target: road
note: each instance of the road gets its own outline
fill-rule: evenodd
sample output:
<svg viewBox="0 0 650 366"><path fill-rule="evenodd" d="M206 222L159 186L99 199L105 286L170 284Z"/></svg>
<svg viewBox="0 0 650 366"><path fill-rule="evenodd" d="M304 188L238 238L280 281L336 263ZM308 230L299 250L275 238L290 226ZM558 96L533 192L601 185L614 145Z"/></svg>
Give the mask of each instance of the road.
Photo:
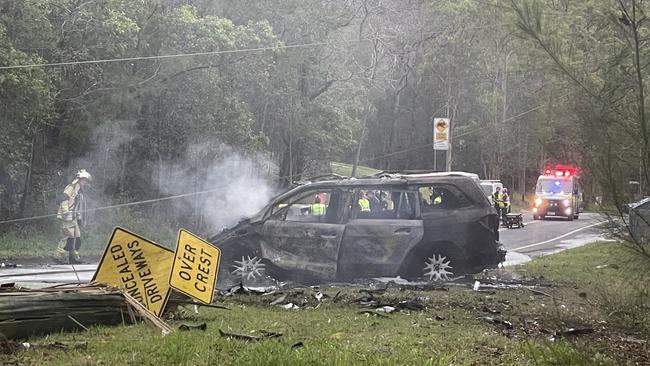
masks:
<svg viewBox="0 0 650 366"><path fill-rule="evenodd" d="M571 221L561 218L548 218L544 220L533 220L532 213L524 213L525 227L520 229L500 229L500 240L509 253L506 265L524 262L532 257L553 253L561 250L586 244L591 242L606 240L599 226L601 219L599 215L594 213L582 213L578 220Z"/></svg>
<svg viewBox="0 0 650 366"><path fill-rule="evenodd" d="M525 227L520 229L510 229L504 228L500 230L500 238L508 252L506 266L527 261L532 257L556 252L565 249L605 239L598 227L600 220L597 214L583 213L579 219L571 222L560 219L550 219L542 221L532 221L532 214L524 214ZM84 283L90 281L96 269L97 264L75 265L49 265L41 266L35 265L23 266L16 268L0 268L0 284L6 283L27 284L31 287L51 285L55 283Z"/></svg>

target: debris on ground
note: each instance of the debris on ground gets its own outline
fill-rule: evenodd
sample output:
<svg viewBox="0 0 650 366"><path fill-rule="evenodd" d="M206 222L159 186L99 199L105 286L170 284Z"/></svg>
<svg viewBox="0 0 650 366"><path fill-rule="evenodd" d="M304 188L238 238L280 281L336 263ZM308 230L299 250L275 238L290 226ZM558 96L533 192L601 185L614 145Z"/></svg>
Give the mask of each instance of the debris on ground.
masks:
<svg viewBox="0 0 650 366"><path fill-rule="evenodd" d="M89 285L85 286L71 285L36 290L23 288L7 287L0 288L0 331L9 339L26 338L33 335L45 334L67 330L77 330L100 324L113 325L124 323L133 323L137 320L135 315L129 311L124 297L120 291L102 286Z"/></svg>
<svg viewBox="0 0 650 366"><path fill-rule="evenodd" d="M260 341L266 339L281 337L282 333L266 331L263 330L259 331L260 336L254 336L250 335L233 333L225 332L220 329L219 328L219 332L222 337L233 339L242 340L248 342L253 342Z"/></svg>
<svg viewBox="0 0 650 366"><path fill-rule="evenodd" d="M148 310L137 300L131 296L124 290L120 290L129 305L143 318L149 320L153 324L158 327L161 331L163 336L170 334L174 330L168 325L160 318Z"/></svg>
<svg viewBox="0 0 650 366"><path fill-rule="evenodd" d="M181 331L185 331L196 330L206 331L207 329L207 323L203 322L203 323L197 325L187 324L183 324L179 325L178 329Z"/></svg>
<svg viewBox="0 0 650 366"><path fill-rule="evenodd" d="M376 310L361 310L363 311L359 311L358 314L372 315L384 318L389 318L389 316L381 312L377 312Z"/></svg>
<svg viewBox="0 0 650 366"><path fill-rule="evenodd" d="M290 302L291 303L289 303L282 305L277 305L277 306L286 310L299 310L299 306L296 305Z"/></svg>
<svg viewBox="0 0 650 366"><path fill-rule="evenodd" d="M376 309L375 308L375 312L386 313L390 313L394 312L396 308L391 306L383 306Z"/></svg>
<svg viewBox="0 0 650 366"><path fill-rule="evenodd" d="M554 335L557 337L566 336L575 336L579 335L590 334L594 332L594 329L590 327L574 327L576 328L571 327L573 328L568 328L558 331L556 331Z"/></svg>
<svg viewBox="0 0 650 366"><path fill-rule="evenodd" d="M173 331L162 319L149 311L139 302L125 291L93 283L88 285L68 284L57 285L50 287L38 289L11 287L0 287L0 333L4 334L7 339L21 339L36 335L43 335L62 331L79 330L85 330L94 325L106 325L133 324L142 319L146 319L161 329L163 336ZM171 309L179 304L170 302ZM222 307L215 304L213 307Z"/></svg>
<svg viewBox="0 0 650 366"><path fill-rule="evenodd" d="M501 325L508 329L512 329L513 328L513 324L509 321L496 318L488 316L481 318L486 322L494 324Z"/></svg>
<svg viewBox="0 0 650 366"><path fill-rule="evenodd" d="M594 268L598 269L611 268L616 270L620 268L619 267L617 264L605 264L603 265L599 265Z"/></svg>
<svg viewBox="0 0 650 366"><path fill-rule="evenodd" d="M70 350L87 349L88 343L87 341L64 342L56 341L57 342L37 343L29 343L25 342L20 344L23 350L28 350L38 349L61 350Z"/></svg>

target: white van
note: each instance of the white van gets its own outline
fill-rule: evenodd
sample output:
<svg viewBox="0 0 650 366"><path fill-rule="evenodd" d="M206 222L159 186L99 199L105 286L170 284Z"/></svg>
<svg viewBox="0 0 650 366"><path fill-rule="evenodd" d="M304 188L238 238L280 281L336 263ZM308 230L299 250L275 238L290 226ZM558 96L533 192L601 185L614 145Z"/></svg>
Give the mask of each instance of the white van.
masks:
<svg viewBox="0 0 650 366"><path fill-rule="evenodd" d="M503 189L503 184L499 181L501 180L481 180L480 185L482 190L492 205L494 205L494 203L492 197L493 193L496 192L497 187Z"/></svg>

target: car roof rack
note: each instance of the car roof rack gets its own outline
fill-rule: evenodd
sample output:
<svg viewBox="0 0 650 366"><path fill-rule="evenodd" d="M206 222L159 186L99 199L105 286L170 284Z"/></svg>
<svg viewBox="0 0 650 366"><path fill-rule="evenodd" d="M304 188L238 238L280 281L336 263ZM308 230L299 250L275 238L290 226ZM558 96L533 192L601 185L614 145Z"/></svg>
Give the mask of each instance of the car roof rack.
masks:
<svg viewBox="0 0 650 366"><path fill-rule="evenodd" d="M406 169L408 170L385 170L375 174L375 176L389 174L420 174L439 173L445 173L438 170L414 169L410 170Z"/></svg>
<svg viewBox="0 0 650 366"><path fill-rule="evenodd" d="M299 181L295 181L294 184L298 185L302 185L315 182L331 180L338 180L349 179L349 177L341 175L334 173L329 173L331 174L326 174L308 178L309 179L304 179Z"/></svg>

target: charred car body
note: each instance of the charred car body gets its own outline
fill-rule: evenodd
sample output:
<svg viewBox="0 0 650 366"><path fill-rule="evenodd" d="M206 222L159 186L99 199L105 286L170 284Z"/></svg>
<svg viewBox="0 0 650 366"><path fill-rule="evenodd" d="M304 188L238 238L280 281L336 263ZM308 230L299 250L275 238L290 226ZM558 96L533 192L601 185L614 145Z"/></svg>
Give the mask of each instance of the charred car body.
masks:
<svg viewBox="0 0 650 366"><path fill-rule="evenodd" d="M494 267L505 259L505 253L498 241L498 215L481 190L475 175L464 173L384 174L358 179L352 178L334 177L302 184L278 196L256 215L209 239L222 250L220 265L219 284L224 285L265 275L278 279L292 279L302 281L328 281L401 275L408 279L425 278L429 280L447 279L452 275L477 272L485 268Z"/></svg>

